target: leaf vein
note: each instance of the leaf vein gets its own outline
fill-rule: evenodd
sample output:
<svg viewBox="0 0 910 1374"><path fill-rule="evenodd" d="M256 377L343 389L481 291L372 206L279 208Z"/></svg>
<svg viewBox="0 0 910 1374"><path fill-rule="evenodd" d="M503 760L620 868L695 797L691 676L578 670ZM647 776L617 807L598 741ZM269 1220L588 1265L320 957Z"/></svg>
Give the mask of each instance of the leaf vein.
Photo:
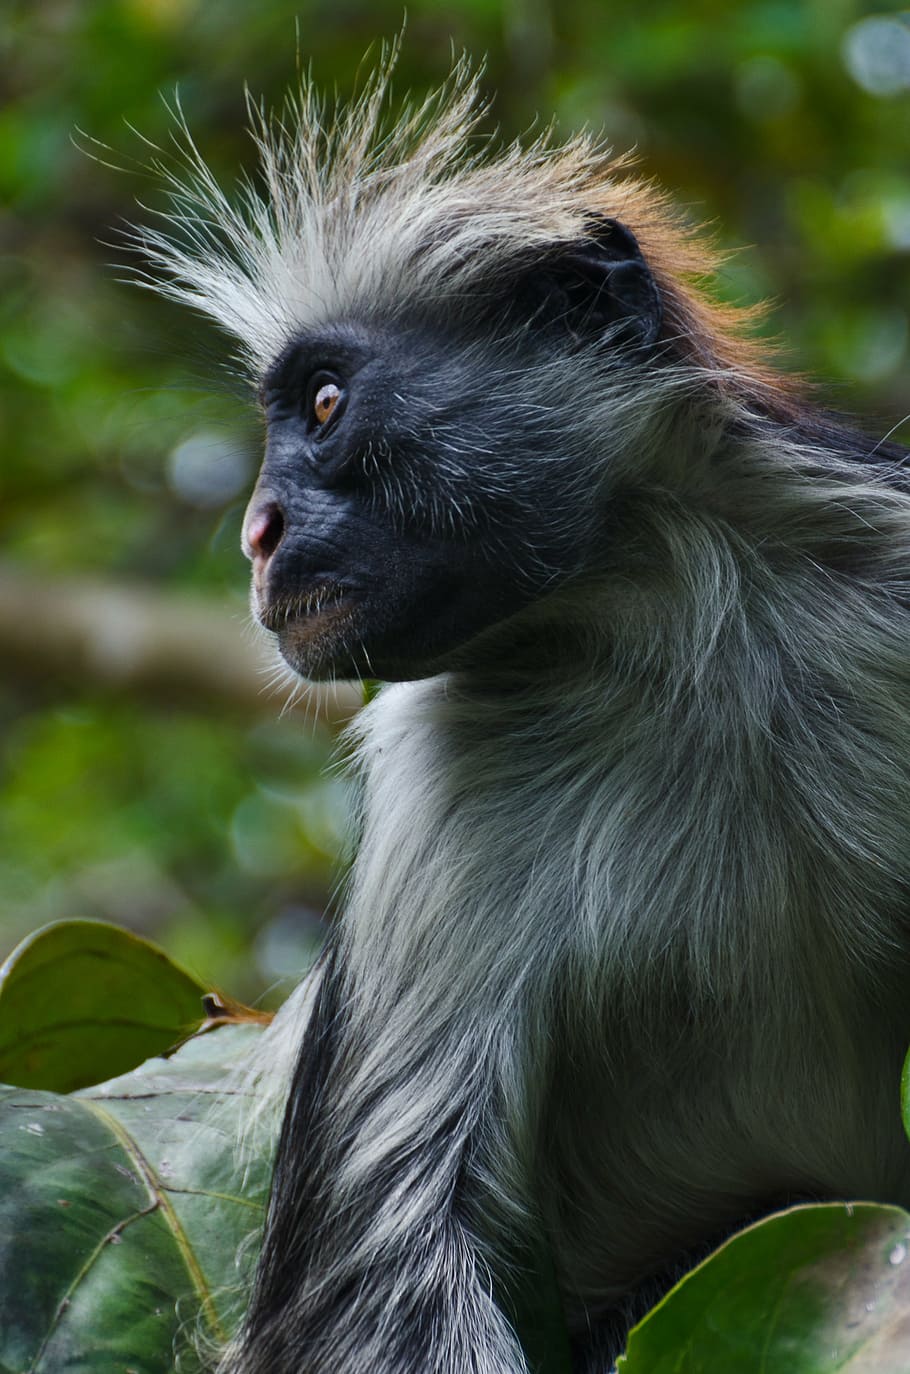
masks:
<svg viewBox="0 0 910 1374"><path fill-rule="evenodd" d="M164 1186L134 1140L116 1119L95 1100L84 1098L85 1105L103 1121L116 1136L125 1152L134 1162L171 1231L192 1283L198 1295L202 1313L214 1336L222 1342L227 1338L217 1312L209 1285L190 1241L178 1218Z"/></svg>

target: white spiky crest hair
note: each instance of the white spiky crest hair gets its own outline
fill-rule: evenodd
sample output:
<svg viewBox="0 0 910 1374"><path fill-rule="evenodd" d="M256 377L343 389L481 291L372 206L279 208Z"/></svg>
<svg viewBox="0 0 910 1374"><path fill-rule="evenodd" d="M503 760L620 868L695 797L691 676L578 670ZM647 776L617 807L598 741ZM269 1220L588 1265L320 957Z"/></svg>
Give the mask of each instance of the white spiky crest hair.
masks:
<svg viewBox="0 0 910 1374"><path fill-rule="evenodd" d="M258 176L242 178L236 202L225 193L200 154L177 103L176 160L158 155L151 166L168 191L169 206L159 227L136 227L131 237L149 267L134 274L142 284L203 312L238 340L243 361L257 378L301 328L362 311L392 317L415 303L471 297L511 264L588 234L597 215L618 218L635 233L663 293L665 317L674 336L688 339L690 355L700 363L755 375L763 371L759 354L740 332L750 313L711 303L685 284L715 272L716 256L684 225L659 190L628 174L629 157L614 157L604 142L586 130L558 143L551 127L531 141L499 145L479 137L478 128L489 110L480 88L482 72L463 56L440 87L390 116L390 83L401 43L389 45L357 96L328 117L326 105L307 74L279 112L271 113L247 95L250 128L258 155Z"/></svg>

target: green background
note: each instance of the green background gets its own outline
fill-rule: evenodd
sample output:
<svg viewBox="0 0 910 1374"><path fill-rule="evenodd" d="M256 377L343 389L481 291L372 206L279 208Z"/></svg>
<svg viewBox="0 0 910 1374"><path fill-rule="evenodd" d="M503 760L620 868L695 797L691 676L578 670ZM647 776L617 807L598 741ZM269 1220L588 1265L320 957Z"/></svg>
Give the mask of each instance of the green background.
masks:
<svg viewBox="0 0 910 1374"><path fill-rule="evenodd" d="M33 927L62 916L103 917L152 935L203 980L257 999L309 956L337 871L349 796L338 769L324 773L330 736L298 711L279 717L283 696L236 696L202 680L187 691L178 652L165 646L154 683L118 685L116 665L131 632L130 600L150 588L175 617L200 600L235 633L229 650L243 666L260 652L245 632L247 568L237 549L242 507L257 466L258 421L229 370L230 345L184 312L124 283L122 223L141 216L135 200L160 204L144 141L167 145L175 89L199 145L226 184L253 156L244 125L243 83L277 103L301 63L327 88L350 91L366 48L400 29L402 4L260 0L5 0L0 9L0 595L13 605L0 627L0 953ZM903 11L841 0L663 3L581 0L466 0L446 5L410 0L396 90L424 89L446 75L453 49L484 57L497 120L508 137L555 117L566 133L583 122L602 129L618 150L636 146L642 169L672 190L693 221L710 223L722 246L735 248L717 288L735 301L772 300L764 329L783 340L789 364L823 380L828 401L861 414L882 435L910 411L907 332L910 303L910 25ZM90 663L67 651L55 607L90 584L104 635ZM103 598L112 587L123 592L117 617Z"/></svg>

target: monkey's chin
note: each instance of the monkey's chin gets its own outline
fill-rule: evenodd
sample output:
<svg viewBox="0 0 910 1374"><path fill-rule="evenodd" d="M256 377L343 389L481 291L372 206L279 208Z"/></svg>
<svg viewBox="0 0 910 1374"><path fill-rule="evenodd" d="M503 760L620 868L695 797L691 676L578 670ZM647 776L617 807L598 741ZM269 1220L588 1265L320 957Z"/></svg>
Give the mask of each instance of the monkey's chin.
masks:
<svg viewBox="0 0 910 1374"><path fill-rule="evenodd" d="M414 680L433 675L447 667L447 655L418 649L407 634L389 636L379 632L367 609L354 602L335 606L319 613L293 618L274 631L280 653L290 668L302 677L311 681L361 680L373 678L386 682Z"/></svg>
<svg viewBox="0 0 910 1374"><path fill-rule="evenodd" d="M341 599L317 610L288 617L280 626L263 621L275 634L280 653L291 668L303 677L312 680L364 677L370 673L360 636L358 606L353 600Z"/></svg>
<svg viewBox="0 0 910 1374"><path fill-rule="evenodd" d="M512 620L518 609L514 605L466 604L460 583L434 585L430 597L404 594L397 598L380 598L339 582L275 597L255 609L260 623L275 635L281 656L294 672L311 681L372 678L387 682L419 680L452 669L466 669L488 661L487 640Z"/></svg>

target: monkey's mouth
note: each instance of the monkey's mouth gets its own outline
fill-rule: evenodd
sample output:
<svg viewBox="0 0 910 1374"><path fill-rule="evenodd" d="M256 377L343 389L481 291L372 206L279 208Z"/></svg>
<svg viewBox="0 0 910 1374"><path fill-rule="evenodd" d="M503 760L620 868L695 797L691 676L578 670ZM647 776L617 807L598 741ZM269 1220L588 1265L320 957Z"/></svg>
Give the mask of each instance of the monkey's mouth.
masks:
<svg viewBox="0 0 910 1374"><path fill-rule="evenodd" d="M258 607L258 618L263 626L280 637L285 635L303 639L310 632L316 632L322 626L335 625L352 612L355 604L349 589L340 583L327 581L290 595L282 595Z"/></svg>

